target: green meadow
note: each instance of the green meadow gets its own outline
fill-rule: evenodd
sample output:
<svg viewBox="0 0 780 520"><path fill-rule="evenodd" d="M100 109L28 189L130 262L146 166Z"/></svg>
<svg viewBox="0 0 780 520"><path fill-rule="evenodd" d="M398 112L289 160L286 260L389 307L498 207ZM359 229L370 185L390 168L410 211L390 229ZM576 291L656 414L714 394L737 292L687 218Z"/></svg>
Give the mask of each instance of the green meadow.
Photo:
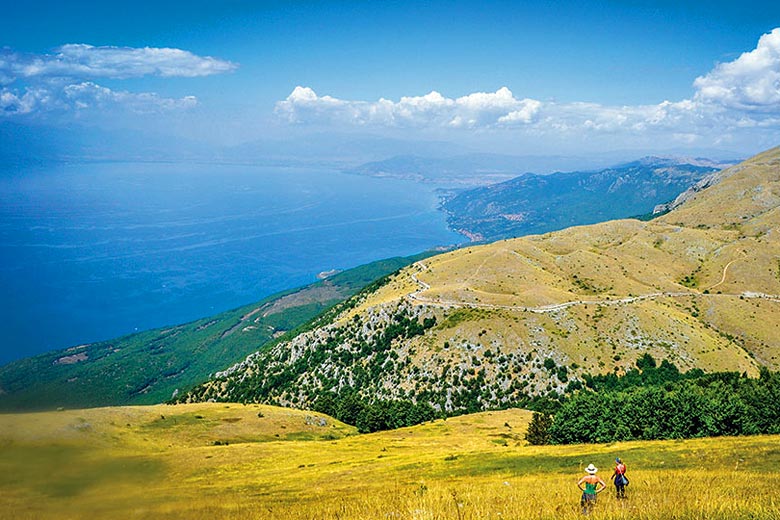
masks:
<svg viewBox="0 0 780 520"><path fill-rule="evenodd" d="M627 500L615 500L612 485L601 494L591 518L628 519L689 519L780 518L780 436L728 437L675 441L629 442L596 445L530 446L523 440L531 412L517 409L483 413L433 421L415 427L361 435L354 428L318 413L258 405L206 403L185 405L100 408L0 415L0 508L3 518L26 519L54 518L245 519L485 519L520 518L561 519L582 517L576 482L590 462L601 468L599 473L607 482L615 456L625 459L631 481Z"/></svg>

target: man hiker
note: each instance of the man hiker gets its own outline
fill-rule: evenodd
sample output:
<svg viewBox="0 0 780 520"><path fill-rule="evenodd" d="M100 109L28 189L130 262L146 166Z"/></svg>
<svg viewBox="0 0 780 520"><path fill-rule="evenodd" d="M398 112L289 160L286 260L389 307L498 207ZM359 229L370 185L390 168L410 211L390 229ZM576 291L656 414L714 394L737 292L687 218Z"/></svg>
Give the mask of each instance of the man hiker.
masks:
<svg viewBox="0 0 780 520"><path fill-rule="evenodd" d="M597 494L604 490L606 486L605 482L599 477L596 474L598 470L593 464L590 464L585 470L587 474L578 481L578 488L583 491L581 502L582 510L584 514L588 514L592 508L596 501Z"/></svg>
<svg viewBox="0 0 780 520"><path fill-rule="evenodd" d="M626 471L626 467L619 457L615 459L616 466L614 472L610 478L614 479L614 483L616 487L616 495L619 500L625 498L625 488L628 484L628 480L625 475Z"/></svg>

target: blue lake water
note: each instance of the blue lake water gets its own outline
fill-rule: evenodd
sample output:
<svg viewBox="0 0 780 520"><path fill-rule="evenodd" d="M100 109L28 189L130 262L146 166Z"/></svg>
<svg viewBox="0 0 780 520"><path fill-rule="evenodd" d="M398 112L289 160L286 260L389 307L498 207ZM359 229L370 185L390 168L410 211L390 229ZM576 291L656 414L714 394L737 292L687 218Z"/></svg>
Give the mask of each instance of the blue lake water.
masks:
<svg viewBox="0 0 780 520"><path fill-rule="evenodd" d="M412 182L354 176L333 171L245 166L117 163L61 165L44 169L0 173L0 363L67 346L106 339L131 332L188 321L255 301L273 293L313 282L320 271L348 268L391 256L413 254L435 246L462 243L465 238L448 230L433 189Z"/></svg>

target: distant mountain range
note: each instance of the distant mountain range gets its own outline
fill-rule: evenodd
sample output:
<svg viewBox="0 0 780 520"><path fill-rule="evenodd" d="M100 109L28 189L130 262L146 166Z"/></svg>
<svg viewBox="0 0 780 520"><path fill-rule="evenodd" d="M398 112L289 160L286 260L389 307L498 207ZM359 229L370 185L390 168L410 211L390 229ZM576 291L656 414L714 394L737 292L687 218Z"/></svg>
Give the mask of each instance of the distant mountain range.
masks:
<svg viewBox="0 0 780 520"><path fill-rule="evenodd" d="M179 398L184 401L222 400L271 403L297 407L318 407L323 403L386 400L426 403L440 411L460 412L508 406L538 396L564 394L582 387L588 375L626 372L646 353L658 360L667 360L682 369L725 370L757 375L760 367L780 369L780 147L721 172L714 183L694 194L678 207L653 221L619 220L456 250L420 261L365 290L320 317L302 333L258 351ZM583 185L620 186L620 175L604 174L607 179L583 177ZM679 171L675 165L657 166L672 181ZM626 172L642 165L625 165Z"/></svg>
<svg viewBox="0 0 780 520"><path fill-rule="evenodd" d="M511 179L527 171L546 173L556 168L573 167L586 167L611 164L611 160L606 158L563 156L518 156L478 153L456 155L448 157L426 157L415 155L400 155L378 161L371 162L346 170L347 173L377 177L410 180L438 186L444 189L463 189L493 184Z"/></svg>
<svg viewBox="0 0 780 520"><path fill-rule="evenodd" d="M651 213L657 205L669 202L707 175L728 165L705 160L647 157L641 160L613 167L591 171L558 172L545 175L527 173L504 182L460 192L445 201L442 206L447 213L450 227L478 241L487 241L559 230L570 226L587 224Z"/></svg>
<svg viewBox="0 0 780 520"><path fill-rule="evenodd" d="M268 137L233 145L205 142L148 131L141 132L128 129L108 129L74 124L67 127L60 127L18 123L0 120L0 166L19 166L65 162L117 161L138 162L196 162L334 168L349 168L362 163L381 159L402 153L455 155L463 150L452 143L440 141L416 141L359 134L311 134Z"/></svg>
<svg viewBox="0 0 780 520"><path fill-rule="evenodd" d="M194 161L215 161L218 157L216 148L201 143L181 138L174 139L161 134L128 130L112 130L76 125L65 127L55 127L36 125L30 125L0 121L0 164L3 168L70 162L112 161L147 162Z"/></svg>
<svg viewBox="0 0 780 520"><path fill-rule="evenodd" d="M440 140L416 140L358 133L319 133L298 129L290 129L283 135L275 135L270 130L265 137L236 144L221 144L172 135L162 130L156 132L127 129L110 129L74 123L64 126L23 123L0 120L0 166L18 166L64 162L108 161L149 162L197 162L334 168L357 174L406 178L435 183L443 187L463 188L506 180L526 172L547 173L564 170L602 168L639 155L636 151L566 155L521 155L482 153L461 144ZM717 158L734 157L733 153L720 150L701 150L699 154Z"/></svg>

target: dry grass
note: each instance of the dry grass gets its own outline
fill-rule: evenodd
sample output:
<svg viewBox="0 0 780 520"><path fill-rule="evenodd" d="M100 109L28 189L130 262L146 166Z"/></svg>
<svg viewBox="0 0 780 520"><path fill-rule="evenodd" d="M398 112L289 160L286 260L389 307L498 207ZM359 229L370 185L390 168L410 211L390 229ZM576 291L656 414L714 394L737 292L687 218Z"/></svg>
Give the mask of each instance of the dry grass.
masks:
<svg viewBox="0 0 780 520"><path fill-rule="evenodd" d="M609 489L600 498L592 518L630 518L634 519L779 518L780 510L776 491L780 485L780 437L731 438L555 447L529 447L521 440L531 414L522 410L482 413L390 432L353 436L355 430L327 418L328 426L306 425L306 412L266 407L214 404L117 408L0 416L0 509L3 518L306 519L395 519L580 518L576 481L585 465L594 462L608 478L610 463L617 454L627 460L631 482L628 500L617 502ZM214 440L233 438L231 444L214 446Z"/></svg>
<svg viewBox="0 0 780 520"><path fill-rule="evenodd" d="M708 371L729 370L756 374L761 365L780 370L780 285L780 151L776 148L724 173L725 179L669 214L651 222L624 220L566 229L559 232L502 241L438 255L404 270L392 283L378 290L352 313L416 295L415 303L430 305L443 318L460 308L484 310L450 327L438 327L417 341L422 347L465 342L490 348L497 345L505 352L535 350L543 356L554 355L563 364L576 363L588 373L619 371L632 367L637 357L647 352L659 359L669 359L682 369L698 367ZM574 304L544 315L527 311L569 302ZM776 296L772 298L745 297L756 292ZM597 320L594 301L604 304Z"/></svg>

